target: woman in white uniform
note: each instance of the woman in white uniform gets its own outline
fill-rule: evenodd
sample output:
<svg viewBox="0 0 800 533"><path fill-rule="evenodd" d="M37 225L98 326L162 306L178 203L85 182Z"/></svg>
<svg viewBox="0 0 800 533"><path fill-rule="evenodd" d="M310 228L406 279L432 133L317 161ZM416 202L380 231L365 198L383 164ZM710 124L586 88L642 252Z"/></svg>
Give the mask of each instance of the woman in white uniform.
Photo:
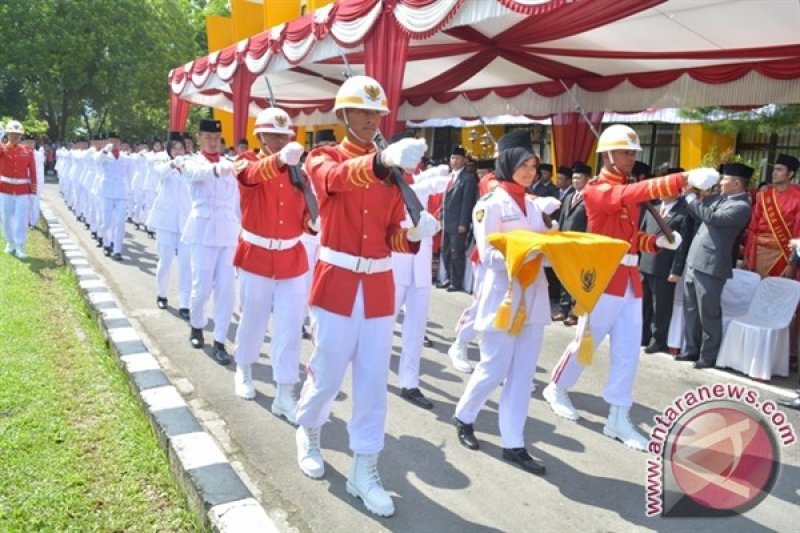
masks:
<svg viewBox="0 0 800 533"><path fill-rule="evenodd" d="M474 435L473 424L491 393L505 381L499 403L499 423L503 458L534 474L543 475L546 468L528 454L524 439L524 431L532 389L532 382L543 337L544 327L551 322L546 277L541 266L534 282L523 292L517 280L511 282L512 303L511 312L512 320L520 304L525 306L527 317L518 336L495 326L498 308L506 295L510 284L503 254L487 242L487 236L493 233L523 230L542 232L548 229L543 219L543 212L525 190L535 179L539 160L532 150L529 132L522 130L507 135L499 144L503 148L498 157L496 173L498 181L496 190L478 200L473 212L474 234L481 261L486 269L485 276L479 290L475 329L482 334L480 342L480 359L456 408L455 417L459 440L466 447L477 451L479 444Z"/></svg>
<svg viewBox="0 0 800 533"><path fill-rule="evenodd" d="M156 269L157 305L161 310L168 307L167 293L171 268L174 258L178 258L179 292L179 315L187 321L190 317L191 273L190 250L188 244L181 242L180 238L191 208L191 201L188 182L183 173L181 166L185 151L182 136L179 132L171 132L166 150L171 160L157 163L154 170L159 180L156 195L146 223L147 228L155 230L158 253L158 261Z"/></svg>

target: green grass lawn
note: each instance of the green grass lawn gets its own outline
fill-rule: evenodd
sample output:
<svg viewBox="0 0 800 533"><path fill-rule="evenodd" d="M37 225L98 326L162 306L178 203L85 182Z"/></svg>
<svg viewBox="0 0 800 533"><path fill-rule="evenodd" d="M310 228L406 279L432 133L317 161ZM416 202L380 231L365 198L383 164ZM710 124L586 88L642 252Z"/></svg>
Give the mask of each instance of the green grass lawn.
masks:
<svg viewBox="0 0 800 533"><path fill-rule="evenodd" d="M200 528L169 471L167 459L128 386L125 377L104 342L98 324L91 319L68 268L58 265L51 245L39 229L31 232L26 250L30 258L23 261L1 251L6 242L0 237L0 531L191 531Z"/></svg>

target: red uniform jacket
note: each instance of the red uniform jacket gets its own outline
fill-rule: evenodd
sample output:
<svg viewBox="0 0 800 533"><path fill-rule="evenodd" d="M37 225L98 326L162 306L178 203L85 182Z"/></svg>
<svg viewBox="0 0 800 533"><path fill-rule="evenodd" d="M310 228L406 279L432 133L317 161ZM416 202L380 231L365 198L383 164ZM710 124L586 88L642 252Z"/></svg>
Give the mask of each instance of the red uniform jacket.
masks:
<svg viewBox="0 0 800 533"><path fill-rule="evenodd" d="M35 161L33 151L26 146L20 144L14 145L8 144L0 145L0 176L16 179L25 179L30 183L18 184L11 184L0 181L0 193L12 195L19 195L36 194L37 190L37 179Z"/></svg>
<svg viewBox="0 0 800 533"><path fill-rule="evenodd" d="M656 236L647 234L639 230L640 203L658 198L679 195L685 184L685 179L681 173L629 184L626 176L616 174L604 168L599 176L589 182L583 191L588 221L588 231L626 241L630 243L629 254L637 254L640 250L652 253L659 251L655 244ZM604 293L623 297L630 280L636 297L642 297L642 287L638 266L630 266L620 265Z"/></svg>
<svg viewBox="0 0 800 533"><path fill-rule="evenodd" d="M308 226L310 219L302 192L291 183L288 168L279 164L278 154L257 156L252 152L245 152L237 158L236 168L239 185L242 218L241 223L243 229L260 237L286 240L300 237L304 231L309 231ZM275 279L286 279L300 276L308 270L308 262L305 248L300 241L287 250L271 250L246 242L240 238L233 261L233 265L255 274Z"/></svg>
<svg viewBox="0 0 800 533"><path fill-rule="evenodd" d="M419 242L409 242L401 224L405 218L405 208L398 187L383 181L373 173L374 146L362 147L346 139L337 146L321 146L311 151L306 161L306 170L314 185L318 197L322 224L320 246L363 258L378 259L390 257L391 252L416 253L419 248ZM339 315L351 316L358 287L362 285L366 319L394 315L394 284L392 270L370 274L357 273L319 261L315 267L309 304Z"/></svg>

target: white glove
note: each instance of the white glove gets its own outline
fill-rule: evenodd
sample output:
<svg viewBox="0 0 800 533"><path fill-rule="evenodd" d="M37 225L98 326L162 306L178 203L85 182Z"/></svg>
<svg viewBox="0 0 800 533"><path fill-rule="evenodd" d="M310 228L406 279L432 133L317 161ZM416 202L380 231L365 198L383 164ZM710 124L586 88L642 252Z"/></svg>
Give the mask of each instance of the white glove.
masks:
<svg viewBox="0 0 800 533"><path fill-rule="evenodd" d="M311 230L316 233L319 233L320 229L320 221L318 216L316 219L310 220L309 224L308 225Z"/></svg>
<svg viewBox="0 0 800 533"><path fill-rule="evenodd" d="M417 184L422 183L426 181L436 179L440 179L449 175L449 165L439 165L439 166L427 169L413 176L414 178L414 183Z"/></svg>
<svg viewBox="0 0 800 533"><path fill-rule="evenodd" d="M304 147L297 142L293 141L290 142L281 149L278 155L279 161L284 165L293 166L299 164L301 158L304 152Z"/></svg>
<svg viewBox="0 0 800 533"><path fill-rule="evenodd" d="M216 166L216 171L218 176L225 176L232 175L234 166L232 162L226 159L222 159Z"/></svg>
<svg viewBox="0 0 800 533"><path fill-rule="evenodd" d="M450 169L449 165L443 164L442 164L435 167L438 175L442 177L448 176L450 173Z"/></svg>
<svg viewBox="0 0 800 533"><path fill-rule="evenodd" d="M174 168L182 168L185 158L185 156L178 156L177 157L176 156L170 165Z"/></svg>
<svg viewBox="0 0 800 533"><path fill-rule="evenodd" d="M439 221L426 211L422 211L418 224L408 230L407 235L408 240L414 242L419 242L425 238L434 236L440 229Z"/></svg>
<svg viewBox="0 0 800 533"><path fill-rule="evenodd" d="M561 202L557 199L553 197L536 197L533 201L535 206L542 212L548 215L550 215L561 207Z"/></svg>
<svg viewBox="0 0 800 533"><path fill-rule="evenodd" d="M682 242L682 238L681 234L677 232L673 232L674 242L670 243L665 235L658 236L655 243L657 247L664 249L672 250L676 250L680 246Z"/></svg>
<svg viewBox="0 0 800 533"><path fill-rule="evenodd" d="M559 224L556 220L552 220L552 221L551 225L549 229L552 231L558 231L560 227L559 228Z"/></svg>
<svg viewBox="0 0 800 533"><path fill-rule="evenodd" d="M720 179L719 173L714 168L697 168L688 172L688 182L691 187L701 190L707 190L712 188Z"/></svg>
<svg viewBox="0 0 800 533"><path fill-rule="evenodd" d="M411 171L415 170L424 154L427 150L427 145L424 139L420 139L404 138L388 146L381 154L381 163L387 167L399 167L403 169Z"/></svg>
<svg viewBox="0 0 800 533"><path fill-rule="evenodd" d="M103 152L108 153L110 153L113 149L113 145L112 143L108 143L103 149Z"/></svg>

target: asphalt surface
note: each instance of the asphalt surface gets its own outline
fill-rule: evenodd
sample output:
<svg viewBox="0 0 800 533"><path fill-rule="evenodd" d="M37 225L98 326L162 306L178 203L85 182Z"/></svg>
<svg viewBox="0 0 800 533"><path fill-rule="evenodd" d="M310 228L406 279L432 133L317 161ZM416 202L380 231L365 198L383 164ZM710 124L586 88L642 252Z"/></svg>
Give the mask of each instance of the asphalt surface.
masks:
<svg viewBox="0 0 800 533"><path fill-rule="evenodd" d="M47 203L116 295L127 314L200 419L217 438L271 516L283 530L330 532L394 531L419 532L633 531L638 530L681 531L700 529L711 531L796 531L800 510L800 445L782 448L780 473L770 494L758 505L739 517L694 519L650 518L645 515L646 454L632 451L601 434L608 408L601 396L607 374L608 342L603 342L595 356L595 364L586 371L572 393L573 402L584 418L576 423L557 418L540 395L548 376L574 331L557 322L546 329L526 431L529 450L546 465L547 474L541 478L526 473L502 460L497 421L498 390L491 397L475 424L481 451L470 451L459 444L451 419L468 376L451 369L446 355L460 311L470 302L470 295L433 290L428 333L435 346L423 350L421 389L436 404L432 411L421 410L400 398L395 374L399 353L399 326L395 331L385 448L379 463L383 484L395 499L396 515L387 519L374 517L344 489L350 465L346 425L350 413L349 374L321 436L327 475L317 482L304 476L296 465L294 428L268 411L274 394L267 337L254 372L257 388L256 401L243 401L234 395L233 366L221 367L211 359L209 346L202 352L189 347L189 325L177 316L175 284L171 286L169 310L158 310L155 300L156 242L128 223L122 263L106 259L63 202L54 183L47 184L43 193ZM792 396L798 374L761 384L733 372L694 369L667 356L642 354L631 417L642 430L649 432L654 418L681 394L702 384L726 383L743 384L758 391L762 399ZM800 429L800 411L786 412L796 431ZM238 310L229 333L228 351L232 353ZM303 341L303 362L307 361L312 349L311 341ZM470 346L471 360L478 360L477 345ZM210 340L211 322L205 338Z"/></svg>

